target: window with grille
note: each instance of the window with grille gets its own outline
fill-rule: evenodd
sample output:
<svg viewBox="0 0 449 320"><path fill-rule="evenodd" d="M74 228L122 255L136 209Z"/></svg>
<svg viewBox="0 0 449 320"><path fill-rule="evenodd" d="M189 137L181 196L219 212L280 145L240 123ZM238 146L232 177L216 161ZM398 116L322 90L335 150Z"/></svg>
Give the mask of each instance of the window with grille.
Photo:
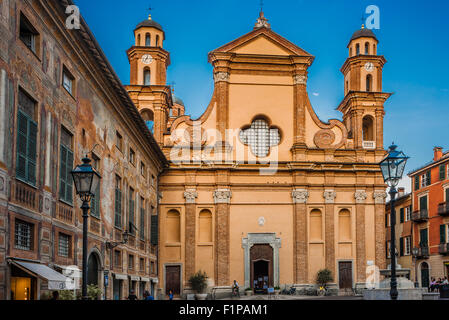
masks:
<svg viewBox="0 0 449 320"><path fill-rule="evenodd" d="M59 195L61 200L69 204L73 204L73 181L71 173L73 169L73 160L74 162L72 147L72 142L73 136L64 127L61 130L60 161L60 189Z"/></svg>
<svg viewBox="0 0 449 320"><path fill-rule="evenodd" d="M252 152L255 156L260 157L264 157L268 156L271 147L276 146L280 143L280 134L278 129L274 128L271 129L266 121L262 119L256 119L252 124L250 128L244 129L240 131L240 139L243 144L250 146Z"/></svg>
<svg viewBox="0 0 449 320"><path fill-rule="evenodd" d="M122 201L121 182L121 178L117 176L116 175L115 195L115 227L120 228L122 228Z"/></svg>
<svg viewBox="0 0 449 320"><path fill-rule="evenodd" d="M19 220L15 220L15 248L21 250L31 251L32 250L33 232L33 225L29 223Z"/></svg>
<svg viewBox="0 0 449 320"><path fill-rule="evenodd" d="M34 186L36 184L37 142L38 128L37 124L34 120L35 114L35 108L36 102L30 98L23 91L19 90L19 109L17 119L17 151L16 176L17 178Z"/></svg>
<svg viewBox="0 0 449 320"><path fill-rule="evenodd" d="M58 255L62 257L69 257L70 255L70 236L65 234L60 233L59 236Z"/></svg>

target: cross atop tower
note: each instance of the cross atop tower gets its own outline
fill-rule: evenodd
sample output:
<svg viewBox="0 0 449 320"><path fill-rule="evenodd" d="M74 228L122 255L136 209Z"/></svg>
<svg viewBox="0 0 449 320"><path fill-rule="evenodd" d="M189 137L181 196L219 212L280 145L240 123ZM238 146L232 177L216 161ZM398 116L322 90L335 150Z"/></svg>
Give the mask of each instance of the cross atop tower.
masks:
<svg viewBox="0 0 449 320"><path fill-rule="evenodd" d="M258 18L255 25L255 29L263 27L265 27L269 29L271 28L270 24L268 22L268 18L267 20L264 16L263 10L264 0L260 0L261 10Z"/></svg>
<svg viewBox="0 0 449 320"><path fill-rule="evenodd" d="M149 15L148 20L151 20L152 18L151 13L153 9L151 6L147 9L149 10Z"/></svg>

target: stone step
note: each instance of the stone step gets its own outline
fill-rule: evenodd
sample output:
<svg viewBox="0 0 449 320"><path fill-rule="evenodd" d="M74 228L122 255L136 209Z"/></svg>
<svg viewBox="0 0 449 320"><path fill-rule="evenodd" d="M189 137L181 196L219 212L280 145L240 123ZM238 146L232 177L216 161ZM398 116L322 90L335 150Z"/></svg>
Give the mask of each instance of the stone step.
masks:
<svg viewBox="0 0 449 320"><path fill-rule="evenodd" d="M354 293L352 289L340 289L338 293L338 296L354 296Z"/></svg>

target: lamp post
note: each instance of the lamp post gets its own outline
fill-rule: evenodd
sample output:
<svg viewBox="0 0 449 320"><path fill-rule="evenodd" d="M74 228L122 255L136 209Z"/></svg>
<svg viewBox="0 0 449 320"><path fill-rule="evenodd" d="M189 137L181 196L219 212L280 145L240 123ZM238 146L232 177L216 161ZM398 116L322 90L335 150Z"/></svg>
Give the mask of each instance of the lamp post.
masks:
<svg viewBox="0 0 449 320"><path fill-rule="evenodd" d="M81 208L83 211L83 250L82 273L82 300L88 300L87 291L87 241L89 209L90 209L89 203L92 198L101 178L101 177L93 168L90 163L91 161L87 156L82 159L83 163L75 168L71 173L73 178L77 194L80 198L82 202Z"/></svg>
<svg viewBox="0 0 449 320"><path fill-rule="evenodd" d="M419 248L412 248L412 254L414 262L415 276L415 280L414 282L415 288L419 288L418 276L417 261L418 256L419 252Z"/></svg>
<svg viewBox="0 0 449 320"><path fill-rule="evenodd" d="M395 200L397 193L396 187L401 179L408 159L410 159L401 151L397 151L397 146L393 144L393 145L389 147L388 155L379 163L385 183L390 187L390 201L391 207L390 211L391 233L391 244L390 248L391 264L391 277L390 292L391 300L397 300L398 296L396 273L396 262L395 255L396 251L395 234L396 217L395 208Z"/></svg>

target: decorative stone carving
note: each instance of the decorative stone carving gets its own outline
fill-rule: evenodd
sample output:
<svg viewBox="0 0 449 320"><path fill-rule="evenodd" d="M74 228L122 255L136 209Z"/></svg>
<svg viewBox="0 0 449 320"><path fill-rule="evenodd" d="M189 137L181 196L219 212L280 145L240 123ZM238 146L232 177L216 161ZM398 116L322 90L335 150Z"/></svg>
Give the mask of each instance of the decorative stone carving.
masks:
<svg viewBox="0 0 449 320"><path fill-rule="evenodd" d="M258 220L258 223L260 227L263 227L265 225L266 221L264 217L260 217Z"/></svg>
<svg viewBox="0 0 449 320"><path fill-rule="evenodd" d="M5 199L5 201L8 197L8 181L7 174L4 170L0 169L0 198Z"/></svg>
<svg viewBox="0 0 449 320"><path fill-rule="evenodd" d="M219 189L214 192L214 198L215 204L226 203L226 204L230 204L230 199L231 201L232 194L231 190L227 189Z"/></svg>
<svg viewBox="0 0 449 320"><path fill-rule="evenodd" d="M43 213L48 214L46 215L51 215L52 203L52 194L46 191L44 191L43 194Z"/></svg>
<svg viewBox="0 0 449 320"><path fill-rule="evenodd" d="M306 204L309 197L309 193L307 190L303 189L297 189L292 192L293 202L296 204Z"/></svg>
<svg viewBox="0 0 449 320"><path fill-rule="evenodd" d="M385 203L387 196L386 192L384 191L376 191L375 193L374 191L373 197L375 201L375 204L385 204Z"/></svg>
<svg viewBox="0 0 449 320"><path fill-rule="evenodd" d="M216 83L221 81L228 82L230 77L229 73L225 72L218 72L214 74L214 80Z"/></svg>
<svg viewBox="0 0 449 320"><path fill-rule="evenodd" d="M184 198L186 199L186 203L191 204L196 202L196 198L198 198L198 192L194 189L189 189L184 192Z"/></svg>
<svg viewBox="0 0 449 320"><path fill-rule="evenodd" d="M333 190L326 190L323 195L325 200L326 205L327 204L331 204L335 202L335 199L337 195L335 191Z"/></svg>
<svg viewBox="0 0 449 320"><path fill-rule="evenodd" d="M296 85L300 84L301 85L306 85L307 83L307 77L304 75L295 75L294 78L294 84Z"/></svg>
<svg viewBox="0 0 449 320"><path fill-rule="evenodd" d="M357 203L364 203L367 198L367 195L365 191L363 190L357 190L355 193L356 204Z"/></svg>
<svg viewBox="0 0 449 320"><path fill-rule="evenodd" d="M331 130L328 129L324 129L317 132L314 137L314 142L317 147L322 149L331 148L336 139L335 133Z"/></svg>

